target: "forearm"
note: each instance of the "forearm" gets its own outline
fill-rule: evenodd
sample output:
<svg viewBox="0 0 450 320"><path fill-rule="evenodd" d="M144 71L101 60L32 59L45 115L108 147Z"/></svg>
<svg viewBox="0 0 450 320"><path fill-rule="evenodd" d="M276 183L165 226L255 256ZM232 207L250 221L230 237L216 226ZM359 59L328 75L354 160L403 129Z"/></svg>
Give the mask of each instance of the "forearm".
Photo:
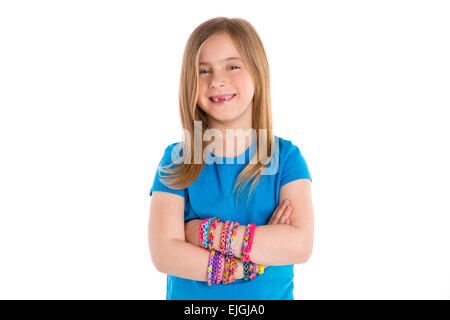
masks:
<svg viewBox="0 0 450 320"><path fill-rule="evenodd" d="M187 279L207 282L207 271L210 251L208 250L180 240L173 240L168 242L164 251L158 265L158 269L160 272ZM236 279L240 279L244 277L243 264L241 260L236 259L238 266L235 275Z"/></svg>
<svg viewBox="0 0 450 320"><path fill-rule="evenodd" d="M276 266L292 264L298 264L303 262L303 256L301 252L302 234L300 229L293 226L277 224L278 225L267 225L257 226L254 234L253 243L250 254L250 259L253 263L258 264L272 266ZM237 230L236 238L234 248L234 256L240 258L241 256L241 250L245 232L247 225L240 225ZM213 245L215 250L218 250L220 245L220 238L223 226L223 222L217 224Z"/></svg>

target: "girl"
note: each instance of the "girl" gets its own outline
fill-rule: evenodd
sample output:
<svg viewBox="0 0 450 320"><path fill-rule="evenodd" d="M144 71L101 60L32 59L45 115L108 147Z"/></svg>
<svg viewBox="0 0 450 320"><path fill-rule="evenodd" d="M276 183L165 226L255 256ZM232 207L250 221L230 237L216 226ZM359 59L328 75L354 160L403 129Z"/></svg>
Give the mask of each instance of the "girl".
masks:
<svg viewBox="0 0 450 320"><path fill-rule="evenodd" d="M255 29L244 19L219 17L207 21L198 26L189 37L184 53L181 73L179 97L181 118L184 132L183 141L167 146L158 167L150 193L149 244L152 260L157 270L168 275L166 299L218 299L222 300L257 299L293 299L293 266L307 261L312 253L314 220L311 196L311 177L305 160L297 146L288 140L272 135L272 125L268 62L263 45ZM205 145L212 135L215 139L213 143ZM245 202L240 198L242 194L246 196Z"/></svg>

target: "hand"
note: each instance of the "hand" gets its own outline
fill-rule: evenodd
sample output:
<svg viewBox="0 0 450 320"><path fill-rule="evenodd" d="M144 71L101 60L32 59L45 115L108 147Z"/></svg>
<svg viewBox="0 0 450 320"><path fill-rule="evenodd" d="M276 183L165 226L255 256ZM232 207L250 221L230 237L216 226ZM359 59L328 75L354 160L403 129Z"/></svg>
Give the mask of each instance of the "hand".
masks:
<svg viewBox="0 0 450 320"><path fill-rule="evenodd" d="M268 225L273 224L283 224L290 225L290 218L292 211L292 206L290 205L290 201L286 199L285 201L284 201L280 204L278 206L274 211L268 223Z"/></svg>

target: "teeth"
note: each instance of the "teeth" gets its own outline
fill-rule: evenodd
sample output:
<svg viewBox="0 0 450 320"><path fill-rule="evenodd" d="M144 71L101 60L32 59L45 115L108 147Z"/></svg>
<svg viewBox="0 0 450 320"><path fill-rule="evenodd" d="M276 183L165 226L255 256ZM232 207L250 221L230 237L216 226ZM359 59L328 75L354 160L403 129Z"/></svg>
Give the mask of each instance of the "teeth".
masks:
<svg viewBox="0 0 450 320"><path fill-rule="evenodd" d="M224 98L219 98L221 99L217 98L211 98L214 102L218 102L220 101L227 100L233 97L235 95L231 95L229 96L228 96Z"/></svg>

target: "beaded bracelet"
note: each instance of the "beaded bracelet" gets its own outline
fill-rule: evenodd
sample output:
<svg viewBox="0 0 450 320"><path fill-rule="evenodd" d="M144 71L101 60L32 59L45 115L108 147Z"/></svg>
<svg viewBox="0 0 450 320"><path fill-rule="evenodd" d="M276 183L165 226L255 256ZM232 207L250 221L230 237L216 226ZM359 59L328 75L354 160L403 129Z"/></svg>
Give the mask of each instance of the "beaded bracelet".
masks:
<svg viewBox="0 0 450 320"><path fill-rule="evenodd" d="M255 224L248 224L244 236L244 238L241 250L241 257L244 262L249 263L250 259L250 256L249 256L251 249L253 241L254 234L256 226Z"/></svg>

